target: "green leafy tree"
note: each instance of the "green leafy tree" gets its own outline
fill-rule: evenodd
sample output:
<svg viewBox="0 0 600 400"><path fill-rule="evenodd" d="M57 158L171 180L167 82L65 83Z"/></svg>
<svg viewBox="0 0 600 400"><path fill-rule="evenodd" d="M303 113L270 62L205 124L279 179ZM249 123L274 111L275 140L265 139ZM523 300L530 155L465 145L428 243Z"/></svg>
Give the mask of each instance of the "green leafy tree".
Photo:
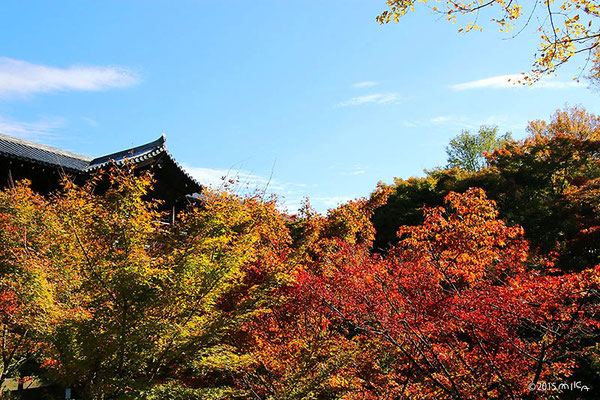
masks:
<svg viewBox="0 0 600 400"><path fill-rule="evenodd" d="M578 270L600 262L600 250L597 245L600 222L597 206L598 184L600 177L600 149L598 117L578 107L556 111L548 121L532 121L528 128L531 136L521 141L507 141L502 147L487 155L485 167L473 172L464 169L438 170L431 171L427 177L395 181L387 204L376 210L373 219L377 232L375 249L386 249L398 240L395 233L400 225L422 223L418 213L422 207L437 206L450 191L464 192L471 187L482 187L497 202L501 217L509 222L523 226L534 250L541 254L554 251L560 254L560 267L569 270Z"/></svg>
<svg viewBox="0 0 600 400"><path fill-rule="evenodd" d="M492 126L482 125L479 129L477 134L471 134L468 130L464 130L458 135L451 140L446 150L448 157L448 168L459 168L471 172L475 172L486 166L486 162L485 153L492 152L494 149L502 147L505 143L511 139L511 135L507 131L504 135L498 136L498 126Z"/></svg>

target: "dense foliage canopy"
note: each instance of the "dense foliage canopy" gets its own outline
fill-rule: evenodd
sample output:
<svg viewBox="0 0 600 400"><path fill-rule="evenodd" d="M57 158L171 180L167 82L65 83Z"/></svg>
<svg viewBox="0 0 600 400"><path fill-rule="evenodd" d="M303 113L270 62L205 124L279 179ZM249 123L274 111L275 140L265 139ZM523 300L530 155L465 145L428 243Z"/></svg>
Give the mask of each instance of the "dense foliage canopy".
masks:
<svg viewBox="0 0 600 400"><path fill-rule="evenodd" d="M63 191L46 198L35 193L23 182L0 192L0 381L49 379L58 387L71 387L82 399L385 399L540 398L593 396L586 392L558 388L531 391L530 386L578 380L591 387L598 384L600 253L598 236L600 217L598 118L579 109L559 111L550 122L531 122L531 136L523 141L510 141L488 156L488 165L473 173L456 168L378 188L370 198L351 201L321 216L306 204L298 215L285 215L262 193L244 196L206 190L201 205L192 204L171 223L146 196L153 182L150 176L126 169L112 169L80 187L65 179Z"/></svg>

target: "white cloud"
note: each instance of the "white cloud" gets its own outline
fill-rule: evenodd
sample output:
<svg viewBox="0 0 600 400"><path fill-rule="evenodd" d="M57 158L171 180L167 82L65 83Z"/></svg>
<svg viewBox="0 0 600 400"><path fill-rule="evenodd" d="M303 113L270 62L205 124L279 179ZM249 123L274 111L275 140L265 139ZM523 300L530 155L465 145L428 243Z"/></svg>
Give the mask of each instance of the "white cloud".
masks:
<svg viewBox="0 0 600 400"><path fill-rule="evenodd" d="M527 120L518 117L507 115L491 115L487 116L461 115L444 115L422 120L405 120L401 122L404 127L411 128L429 128L441 126L458 131L463 129L475 131L482 125L494 125L498 126L501 132L510 131L517 135L524 130L527 125Z"/></svg>
<svg viewBox="0 0 600 400"><path fill-rule="evenodd" d="M450 88L454 90L466 90L480 88L505 88L514 87L517 81L518 81L523 77L519 74L513 74L511 75L505 75L492 77L474 81L451 85Z"/></svg>
<svg viewBox="0 0 600 400"><path fill-rule="evenodd" d="M183 168L202 184L210 187L216 190L226 189L232 192L242 195L265 191L266 195L274 194L278 196L280 209L295 212L301 205L302 200L305 196L304 190L307 186L306 184L289 182L281 182L275 179L260 175L244 170L192 167L187 165Z"/></svg>
<svg viewBox="0 0 600 400"><path fill-rule="evenodd" d="M517 82L522 81L523 75L519 74L511 74L507 75L503 75L451 85L449 87L454 90L460 91L465 90L484 88L500 89L505 88L522 88L527 87L534 88L557 89L562 89L578 87L586 87L583 83L575 81L557 81L547 77L542 78L531 86L521 85Z"/></svg>
<svg viewBox="0 0 600 400"><path fill-rule="evenodd" d="M83 122L84 122L91 127L95 128L99 126L99 123L95 120L93 118L85 117L80 117Z"/></svg>
<svg viewBox="0 0 600 400"><path fill-rule="evenodd" d="M359 164L349 165L339 164L336 164L329 166L329 169L334 170L338 174L344 176L353 176L358 175L365 174L369 168L368 166Z"/></svg>
<svg viewBox="0 0 600 400"><path fill-rule="evenodd" d="M232 187L236 190L251 190L258 189L262 190L266 188L272 190L282 190L283 188L279 183L274 180L242 170L205 168L185 166L185 170L189 173L201 183L214 188L221 188L227 186Z"/></svg>
<svg viewBox="0 0 600 400"><path fill-rule="evenodd" d="M27 139L34 137L55 136L54 131L64 126L64 120L60 118L45 118L35 122L28 122L16 121L0 116L0 132L7 135Z"/></svg>
<svg viewBox="0 0 600 400"><path fill-rule="evenodd" d="M343 172L342 171L342 175L360 175L366 173L366 171L364 170L353 170L355 171Z"/></svg>
<svg viewBox="0 0 600 400"><path fill-rule="evenodd" d="M340 175L348 176L352 176L364 174L366 173L367 168L365 168L357 166L358 167L344 168L340 168L342 169L340 173ZM334 166L334 169L341 169L339 168L335 168Z"/></svg>
<svg viewBox="0 0 600 400"><path fill-rule="evenodd" d="M358 82L353 84L352 86L355 88L363 88L376 86L379 83L372 81L361 81L363 82Z"/></svg>
<svg viewBox="0 0 600 400"><path fill-rule="evenodd" d="M410 128L419 128L430 127L439 125L458 126L466 128L470 127L469 117L458 115L442 115L423 120L405 120L401 122L403 126Z"/></svg>
<svg viewBox="0 0 600 400"><path fill-rule="evenodd" d="M392 102L398 99L397 93L376 93L362 96L354 97L336 105L340 107L355 106L370 103L378 104L382 104Z"/></svg>
<svg viewBox="0 0 600 400"><path fill-rule="evenodd" d="M439 116L437 117L431 118L430 121L433 124L439 124L451 121L453 120L453 118L448 116Z"/></svg>
<svg viewBox="0 0 600 400"><path fill-rule="evenodd" d="M584 83L575 81L557 81L549 79L542 79L532 86L535 88L560 89L575 88L579 87L582 88L587 86Z"/></svg>
<svg viewBox="0 0 600 400"><path fill-rule="evenodd" d="M323 196L315 196L310 198L311 202L319 209L319 205L325 206L327 208L333 208L354 199L354 197L344 196L333 196L329 197Z"/></svg>
<svg viewBox="0 0 600 400"><path fill-rule="evenodd" d="M120 88L134 85L140 81L133 72L126 68L113 66L83 66L77 65L61 68L29 63L25 61L11 59L4 57L0 57L0 95L14 94L21 95L46 92L75 90L82 91L97 91L112 88Z"/></svg>
<svg viewBox="0 0 600 400"><path fill-rule="evenodd" d="M479 122L478 126L483 125L495 125L499 127L501 131L524 132L529 120L518 117L512 117L505 115L491 115Z"/></svg>
<svg viewBox="0 0 600 400"><path fill-rule="evenodd" d="M411 128L417 128L423 126L422 122L421 121L417 121L403 120L405 121L401 121L401 123L404 127Z"/></svg>
<svg viewBox="0 0 600 400"><path fill-rule="evenodd" d="M185 164L183 168L202 184L217 190L221 190L226 188L230 191L241 195L246 194L252 194L257 190L262 192L266 188L266 195L275 194L278 198L278 204L280 209L289 213L296 213L303 203L306 198L317 211L322 212L353 199L353 197L341 196L309 196L307 184L288 182L283 182L263 176L252 173L248 171L241 170L193 167ZM358 170L354 173L361 173L365 171Z"/></svg>

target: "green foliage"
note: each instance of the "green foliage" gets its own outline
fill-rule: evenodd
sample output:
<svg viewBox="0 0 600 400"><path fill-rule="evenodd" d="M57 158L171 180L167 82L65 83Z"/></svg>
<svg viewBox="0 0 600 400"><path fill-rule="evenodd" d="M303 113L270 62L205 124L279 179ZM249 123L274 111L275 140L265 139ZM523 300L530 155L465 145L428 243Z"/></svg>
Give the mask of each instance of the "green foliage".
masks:
<svg viewBox="0 0 600 400"><path fill-rule="evenodd" d="M387 203L377 210L375 212L372 219L373 223L376 228L376 233L374 247L375 251L385 251L397 242L397 238L396 233L399 226L406 225L417 225L422 222L423 216L422 207L440 205L443 198L437 185L437 180L430 176L426 178L411 178L407 180L395 178L395 184L391 186L392 192Z"/></svg>
<svg viewBox="0 0 600 400"><path fill-rule="evenodd" d="M535 250L543 255L553 251L560 255L559 265L566 270L578 270L600 262L600 251L598 247L598 231L595 227L600 225L597 206L598 184L600 177L600 143L598 139L598 117L579 108L557 110L549 122L537 121L530 123L530 137L522 141L508 141L486 157L487 166L477 171L433 170L426 178L412 178L406 181L398 180L392 189L388 203L375 212L373 219L377 233L375 247L384 250L397 241L395 233L400 226L420 223L418 212L420 208L439 205L445 195L451 191L465 192L469 187L482 187L497 202L501 217L509 222L523 226L527 237Z"/></svg>
<svg viewBox="0 0 600 400"><path fill-rule="evenodd" d="M471 174L463 170L454 168L455 169L438 169L427 171L427 176L423 178L395 179L395 184L388 186L381 184L389 189L390 193L387 203L375 210L372 219L376 232L373 250L380 252L385 252L398 241L397 232L399 227L406 225L411 226L420 224L424 221L423 216L423 208L442 205L444 197L451 191L457 191L462 192L473 186L484 186L484 182L480 182L480 174Z"/></svg>
<svg viewBox="0 0 600 400"><path fill-rule="evenodd" d="M510 132L498 137L498 127L482 125L479 129L477 134L471 134L468 130L464 130L458 135L450 140L449 145L446 149L448 157L448 168L458 168L463 169L469 172L475 172L486 166L486 162L485 153L489 153L498 148L501 148L505 143L511 139Z"/></svg>
<svg viewBox="0 0 600 400"><path fill-rule="evenodd" d="M492 156L490 169L487 174L490 190L496 198L505 218L524 226L532 242L541 253L555 251L562 255L562 266L569 270L581 268L600 262L597 246L591 238L596 237L595 228L599 222L595 207L594 198L589 196L594 191L591 186L600 176L600 142L592 140L581 140L565 134L559 134L549 137L536 135L523 143L510 145Z"/></svg>

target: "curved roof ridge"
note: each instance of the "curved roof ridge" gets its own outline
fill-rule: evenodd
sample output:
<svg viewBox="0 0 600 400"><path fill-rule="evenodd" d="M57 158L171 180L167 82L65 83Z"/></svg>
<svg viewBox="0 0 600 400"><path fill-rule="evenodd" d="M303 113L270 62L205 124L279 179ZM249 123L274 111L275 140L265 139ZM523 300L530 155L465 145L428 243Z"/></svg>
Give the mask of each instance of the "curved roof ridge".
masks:
<svg viewBox="0 0 600 400"><path fill-rule="evenodd" d="M155 155L167 149L165 144L166 138L164 134L159 138L151 142L138 146L92 159L87 169L95 169L110 162L120 163L129 160L135 162L135 160L151 154Z"/></svg>
<svg viewBox="0 0 600 400"><path fill-rule="evenodd" d="M111 163L122 165L130 163L144 168L155 163L161 168L161 159L168 160L168 164L175 168L183 178L183 183L186 188L200 192L203 186L179 164L166 148L166 138L164 134L154 141L135 147L92 159L88 157L21 139L0 134L0 155L20 160L56 167L60 167L72 172L79 174L91 173L105 167Z"/></svg>

